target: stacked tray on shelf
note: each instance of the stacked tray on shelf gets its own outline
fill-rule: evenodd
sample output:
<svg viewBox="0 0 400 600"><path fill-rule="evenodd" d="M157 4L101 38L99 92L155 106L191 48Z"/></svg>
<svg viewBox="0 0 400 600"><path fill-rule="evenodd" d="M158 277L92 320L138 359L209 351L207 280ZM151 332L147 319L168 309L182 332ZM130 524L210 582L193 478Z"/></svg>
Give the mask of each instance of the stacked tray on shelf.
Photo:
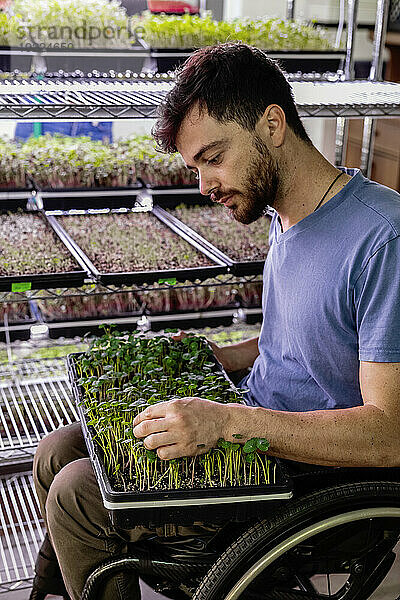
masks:
<svg viewBox="0 0 400 600"><path fill-rule="evenodd" d="M35 188L40 194L41 203L44 209L49 210L90 209L132 207L142 186L136 179L134 156L125 145L94 141L85 136L73 137L58 135L52 136L45 135L37 138L31 138L20 146L21 160L27 175L34 183Z"/></svg>
<svg viewBox="0 0 400 600"><path fill-rule="evenodd" d="M268 252L268 245L269 217L262 217L249 225L243 225L230 216L226 209L218 205L207 204L200 206L194 206L175 203L175 208L165 210L157 205L152 211L165 222L186 234L230 264L230 271L235 275L248 275L262 273L266 256Z"/></svg>
<svg viewBox="0 0 400 600"><path fill-rule="evenodd" d="M0 228L2 255L0 259L0 291L23 291L34 289L82 286L88 277L106 285L124 285L150 283L196 282L230 273L237 276L261 274L268 249L267 239L268 225L263 218L247 227L229 218L221 207L206 205L202 206L179 206L168 211L156 206L149 212L107 212L75 214L69 212L55 216L42 211L32 212L22 211L0 215ZM142 300L136 299L140 312L148 308ZM179 305L181 299L173 297L173 303ZM166 298L166 305L171 304L171 298ZM238 304L249 305L245 299Z"/></svg>
<svg viewBox="0 0 400 600"><path fill-rule="evenodd" d="M73 137L57 134L53 136L46 134L20 143L0 139L0 200L15 199L3 207L9 209L26 206L29 184L34 190L32 203L46 210L76 210L132 208L136 206L139 193L145 188L153 200L168 205L169 198L176 195L187 202L192 198L199 202L199 193L194 176L187 168L179 154L166 155L157 150L154 139L149 135L132 136L114 143L94 141L85 136ZM1 195L2 185L5 191Z"/></svg>
<svg viewBox="0 0 400 600"><path fill-rule="evenodd" d="M119 214L113 213L104 214L66 215L55 218L58 227L74 240L93 276L101 283L118 285L168 281L172 284L178 281L189 281L202 280L228 272L228 264L214 253L180 231L176 233L171 226L164 223L151 212Z"/></svg>
<svg viewBox="0 0 400 600"><path fill-rule="evenodd" d="M23 165L19 156L19 149L17 144L0 138L0 213L10 210L25 209L32 190L32 185L27 176Z"/></svg>
<svg viewBox="0 0 400 600"><path fill-rule="evenodd" d="M132 291L113 294L99 294L91 295L89 290L87 295L67 297L56 299L36 300L42 319L48 323L116 317L120 318L143 314L157 316L175 314L185 314L195 311L205 312L228 308L235 308L241 306L248 308L261 306L261 282L255 282L236 284L229 283L223 284L224 275L219 277L221 285L190 288L172 286L167 289ZM231 280L228 274L225 279Z"/></svg>
<svg viewBox="0 0 400 600"><path fill-rule="evenodd" d="M177 201L180 203L184 202L186 204L208 204L208 199L201 195L197 184L167 185L156 185L148 183L146 186L146 191L142 194L150 198L153 205L158 205L167 208L176 205Z"/></svg>
<svg viewBox="0 0 400 600"><path fill-rule="evenodd" d="M41 213L30 213L21 210L15 213L0 214L0 290L17 292L31 289L56 288L65 286L74 287L81 286L88 275L87 268L66 238L62 240L54 231L48 219Z"/></svg>

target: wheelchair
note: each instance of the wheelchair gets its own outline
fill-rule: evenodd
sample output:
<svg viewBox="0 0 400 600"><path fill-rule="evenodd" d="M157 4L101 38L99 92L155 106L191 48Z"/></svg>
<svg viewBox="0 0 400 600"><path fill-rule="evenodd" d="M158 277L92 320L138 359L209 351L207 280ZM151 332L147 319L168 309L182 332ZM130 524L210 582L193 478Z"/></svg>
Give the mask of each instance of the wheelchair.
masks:
<svg viewBox="0 0 400 600"><path fill-rule="evenodd" d="M394 569L400 569L400 532L400 468L352 468L318 467L286 461L292 481L294 493L292 499L278 502L271 501L262 519L223 523L216 533L196 538L156 538L131 545L129 554L105 561L94 570L88 578L80 600L94 600L103 581L119 571L134 571L152 588L173 600L317 600L349 600L382 599L381 586L390 586L390 593L385 598L400 599L400 578L393 575ZM395 565L396 551L399 557Z"/></svg>

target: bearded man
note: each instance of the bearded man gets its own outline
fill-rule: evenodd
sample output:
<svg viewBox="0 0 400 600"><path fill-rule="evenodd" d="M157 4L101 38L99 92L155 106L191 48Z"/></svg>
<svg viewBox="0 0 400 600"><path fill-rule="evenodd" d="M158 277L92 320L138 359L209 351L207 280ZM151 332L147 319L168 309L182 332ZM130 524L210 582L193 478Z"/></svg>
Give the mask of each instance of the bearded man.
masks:
<svg viewBox="0 0 400 600"><path fill-rule="evenodd" d="M199 454L216 445L218 438L234 441L233 433L240 431L244 440L261 436L269 439L271 455L306 464L355 467L387 467L400 465L400 195L368 180L358 170L336 169L311 143L299 118L290 86L278 66L261 51L242 44L228 43L199 50L190 56L177 75L175 86L167 96L153 132L159 146L168 152L179 150L188 167L197 174L201 193L224 206L238 222L248 224L263 216L269 206L274 209L269 235L270 249L264 268L263 312L264 318L260 338L227 347L214 347L215 354L228 372L252 368L241 384L246 390L247 405L224 405L196 397L168 401L147 407L135 420L134 434L165 460ZM39 444L34 466L35 484L51 540L42 555L55 550L69 597L78 600L86 578L97 563L122 551L128 533L111 529L78 424L53 432ZM136 579L117 576L103 588L102 599L140 598ZM130 539L140 539L148 533L137 527Z"/></svg>

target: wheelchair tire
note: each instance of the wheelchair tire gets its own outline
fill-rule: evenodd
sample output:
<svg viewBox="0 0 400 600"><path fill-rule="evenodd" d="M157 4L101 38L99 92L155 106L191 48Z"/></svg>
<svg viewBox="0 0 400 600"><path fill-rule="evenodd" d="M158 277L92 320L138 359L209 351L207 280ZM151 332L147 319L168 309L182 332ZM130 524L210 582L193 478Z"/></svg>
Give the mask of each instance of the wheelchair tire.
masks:
<svg viewBox="0 0 400 600"><path fill-rule="evenodd" d="M356 482L327 488L307 495L285 504L268 518L253 525L225 550L201 582L194 595L192 600L327 600L365 600L378 588L390 569L396 556L393 550L400 538L400 482ZM391 590L391 598L400 595L400 582L395 591Z"/></svg>

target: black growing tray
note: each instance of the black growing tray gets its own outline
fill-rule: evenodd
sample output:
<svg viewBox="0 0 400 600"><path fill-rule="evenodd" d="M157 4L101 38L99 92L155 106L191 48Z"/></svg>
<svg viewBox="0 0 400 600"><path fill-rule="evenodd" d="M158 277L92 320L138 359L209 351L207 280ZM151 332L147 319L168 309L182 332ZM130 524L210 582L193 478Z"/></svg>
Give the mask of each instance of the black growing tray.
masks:
<svg viewBox="0 0 400 600"><path fill-rule="evenodd" d="M83 285L85 280L88 276L88 271L83 269L82 263L74 256L74 260L80 268L75 271L67 272L45 273L20 275L0 276L0 291L9 291L18 292L27 291L31 289L41 289L67 287L79 287ZM49 226L48 219L41 213L34 213L25 211L33 217L44 218ZM67 246L68 251L72 250Z"/></svg>
<svg viewBox="0 0 400 600"><path fill-rule="evenodd" d="M178 204L183 203L191 205L198 204L203 204L210 201L206 197L201 194L197 185L189 185L156 186L149 184L145 184L146 191L151 196L153 203L168 208L176 206Z"/></svg>
<svg viewBox="0 0 400 600"><path fill-rule="evenodd" d="M15 211L19 209L26 209L27 203L32 193L32 190L28 188L0 188L0 213L3 212Z"/></svg>
<svg viewBox="0 0 400 600"><path fill-rule="evenodd" d="M168 227L199 251L207 256L210 260L214 262L215 266L204 266L189 268L163 270L118 272L112 273L107 273L99 272L97 268L86 255L82 249L74 242L75 245L91 272L93 277L103 284L108 285L122 285L152 283L156 282L163 283L169 280L173 283L176 281L192 281L198 279L203 280L227 273L229 268L228 264L209 250L196 243L190 236L186 236L183 232L177 230L172 226L168 224ZM61 225L58 222L58 227L64 231ZM88 218L85 214L81 218ZM159 216L154 213L155 217Z"/></svg>
<svg viewBox="0 0 400 600"><path fill-rule="evenodd" d="M170 523L178 523L182 525L188 525L196 521L202 521L208 523L216 523L232 519L237 521L265 516L269 502L290 499L293 495L292 484L284 464L277 459L271 458L276 482L268 485L180 490L135 492L125 492L113 490L103 463L101 449L92 440L93 429L87 426L82 403L82 388L76 383L77 375L74 360L84 353L74 353L67 356L68 373L85 440L100 490L105 508L109 511L114 526L130 529L138 525L144 525L152 527ZM225 377L230 381L221 365L216 361Z"/></svg>
<svg viewBox="0 0 400 600"><path fill-rule="evenodd" d="M0 276L0 291L12 291L16 292L27 291L31 289L42 289L68 287L78 287L82 286L87 275L87 273L78 269L77 271L46 274L36 274L13 276Z"/></svg>
<svg viewBox="0 0 400 600"><path fill-rule="evenodd" d="M104 187L82 188L36 188L40 194L43 204L43 210L62 210L64 211L74 209L101 209L105 208L116 209L123 207L132 207L135 203L136 197L142 189L142 185L138 184L131 184L133 185L122 187L114 187L108 188Z"/></svg>
<svg viewBox="0 0 400 600"><path fill-rule="evenodd" d="M222 260L226 261L229 265L230 271L235 276L263 274L265 260L249 261L237 261L219 249L189 226L181 221L177 218L169 213L159 206L155 206L152 211L164 222L170 226L175 226L177 231L184 233L206 249L218 256Z"/></svg>
<svg viewBox="0 0 400 600"><path fill-rule="evenodd" d="M345 50L276 50L262 49L267 56L278 60L282 69L288 73L294 73L300 71L304 73L316 72L320 73L331 72L335 72L344 66ZM183 63L190 54L194 52L195 48L162 48L152 47L150 55L157 61L157 67L159 72L164 72L175 69Z"/></svg>

